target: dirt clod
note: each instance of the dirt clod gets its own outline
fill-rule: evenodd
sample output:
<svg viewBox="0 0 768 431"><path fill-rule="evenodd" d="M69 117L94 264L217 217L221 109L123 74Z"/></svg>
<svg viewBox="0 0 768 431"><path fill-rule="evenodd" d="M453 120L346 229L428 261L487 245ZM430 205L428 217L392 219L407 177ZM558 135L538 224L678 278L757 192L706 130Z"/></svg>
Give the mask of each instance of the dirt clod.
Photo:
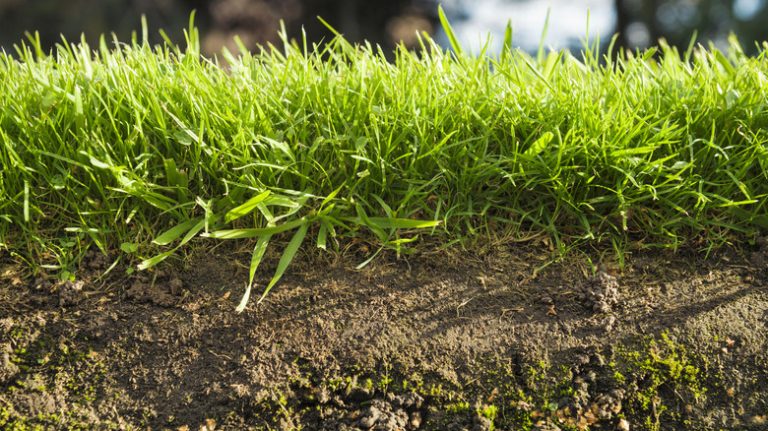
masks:
<svg viewBox="0 0 768 431"><path fill-rule="evenodd" d="M418 429L421 425L422 421L422 416L420 412L416 411L417 412L412 412L410 415L409 423L410 428L414 430Z"/></svg>
<svg viewBox="0 0 768 431"><path fill-rule="evenodd" d="M404 410L395 408L389 403L380 399L374 399L371 404L361 411L360 418L355 425L365 430L384 431L397 431L407 429L410 422L410 418Z"/></svg>
<svg viewBox="0 0 768 431"><path fill-rule="evenodd" d="M630 431L631 428L629 423L630 422L623 418L618 421L617 426L617 430L620 431Z"/></svg>
<svg viewBox="0 0 768 431"><path fill-rule="evenodd" d="M83 262L88 269L98 272L106 270L110 264L110 257L99 250L90 250L86 255Z"/></svg>
<svg viewBox="0 0 768 431"><path fill-rule="evenodd" d="M178 277L174 277L169 280L168 284L171 295L177 296L181 294L183 290L183 281Z"/></svg>
<svg viewBox="0 0 768 431"><path fill-rule="evenodd" d="M447 431L470 431L470 428L469 428L462 423L460 422L453 422L446 427Z"/></svg>
<svg viewBox="0 0 768 431"><path fill-rule="evenodd" d="M472 431L491 431L493 428L493 424L491 420L485 417L481 416L475 416L473 423Z"/></svg>
<svg viewBox="0 0 768 431"><path fill-rule="evenodd" d="M537 423L530 429L533 431L561 431L561 428L558 426L549 421L541 421Z"/></svg>
<svg viewBox="0 0 768 431"><path fill-rule="evenodd" d="M34 290L41 291L48 291L52 289L53 283L48 277L41 275L42 276L35 277L32 282L31 286Z"/></svg>
<svg viewBox="0 0 768 431"><path fill-rule="evenodd" d="M411 411L421 409L422 405L425 399L419 395L415 393L407 393L405 394L399 395L394 398L395 404L407 410Z"/></svg>
<svg viewBox="0 0 768 431"><path fill-rule="evenodd" d="M381 411L377 407L373 406L369 406L366 410L363 411L362 416L358 423L360 427L368 429L372 428L379 423L383 416Z"/></svg>
<svg viewBox="0 0 768 431"><path fill-rule="evenodd" d="M65 307L78 304L83 298L83 288L85 284L83 281L78 281L74 282L70 281L64 281L58 288L58 301L60 306Z"/></svg>
<svg viewBox="0 0 768 431"><path fill-rule="evenodd" d="M162 289L155 283L151 283L142 279L137 279L132 283L130 288L126 292L127 297L138 302L147 302L164 307L170 307L176 304L176 298Z"/></svg>
<svg viewBox="0 0 768 431"><path fill-rule="evenodd" d="M616 277L604 271L598 271L595 276L589 279L582 287L581 298L584 302L593 312L602 313L609 313L619 304L619 284Z"/></svg>
<svg viewBox="0 0 768 431"><path fill-rule="evenodd" d="M347 397L348 400L355 403L361 403L370 400L373 396L372 391L368 389L364 388L357 387L357 388L352 389Z"/></svg>
<svg viewBox="0 0 768 431"><path fill-rule="evenodd" d="M12 362L11 358L13 355L13 350L9 343L2 343L0 346L0 384L2 384L10 379L17 374L20 370L18 366Z"/></svg>

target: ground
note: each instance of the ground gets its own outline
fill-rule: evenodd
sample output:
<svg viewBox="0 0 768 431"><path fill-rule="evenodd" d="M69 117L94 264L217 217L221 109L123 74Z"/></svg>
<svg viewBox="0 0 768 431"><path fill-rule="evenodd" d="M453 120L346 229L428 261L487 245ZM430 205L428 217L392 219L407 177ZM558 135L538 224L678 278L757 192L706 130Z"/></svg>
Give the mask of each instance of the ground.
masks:
<svg viewBox="0 0 768 431"><path fill-rule="evenodd" d="M183 256L152 272L126 273L122 263L103 277L113 258L94 253L85 260L76 281L63 282L30 273L8 255L0 257L0 429L156 429L185 430L239 429L316 430L669 430L768 429L768 243L753 246L723 250L707 256L689 251L653 251L630 254L620 266L610 254L572 253L562 259L529 244L488 245L486 252L446 251L403 256L383 255L359 271L354 266L366 258L361 251L334 254L305 251L261 305L253 297L244 314L235 313L247 276L248 249L217 247ZM267 282L280 256L268 256L257 278L261 287Z"/></svg>

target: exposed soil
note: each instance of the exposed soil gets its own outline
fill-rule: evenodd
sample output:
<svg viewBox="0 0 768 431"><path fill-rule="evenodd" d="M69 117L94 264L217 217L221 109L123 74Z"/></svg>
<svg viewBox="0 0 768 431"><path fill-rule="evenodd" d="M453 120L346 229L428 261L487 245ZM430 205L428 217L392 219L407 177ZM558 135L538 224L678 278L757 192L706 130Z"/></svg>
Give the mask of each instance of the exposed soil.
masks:
<svg viewBox="0 0 768 431"><path fill-rule="evenodd" d="M661 429L665 430L768 429L768 245L765 241L749 250L732 250L708 257L689 253L649 253L630 256L623 269L608 263L593 268L582 254L552 264L547 253L509 245L484 254L441 254L379 258L361 271L353 268L363 257L307 254L293 264L289 273L261 305L253 298L245 313L235 314L247 275L248 254L217 247L155 271L127 275L120 266L102 278L112 259L95 253L86 260L76 282L56 282L41 276L28 277L9 256L0 261L0 429L162 429L185 430L241 429L380 430ZM258 285L266 284L279 256L271 256L262 266Z"/></svg>

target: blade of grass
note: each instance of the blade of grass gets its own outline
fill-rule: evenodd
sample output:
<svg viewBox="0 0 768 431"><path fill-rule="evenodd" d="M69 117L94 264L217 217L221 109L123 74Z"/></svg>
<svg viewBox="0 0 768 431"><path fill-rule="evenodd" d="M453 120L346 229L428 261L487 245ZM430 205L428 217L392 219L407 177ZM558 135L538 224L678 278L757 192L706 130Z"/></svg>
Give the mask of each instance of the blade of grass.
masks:
<svg viewBox="0 0 768 431"><path fill-rule="evenodd" d="M201 220L188 220L177 225L167 230L156 237L152 242L158 245L165 245L169 244L177 239L187 232Z"/></svg>
<svg viewBox="0 0 768 431"><path fill-rule="evenodd" d="M266 235L272 235L283 232L289 231L306 224L308 219L303 217L299 219L283 223L279 225L271 227L222 230L214 231L203 235L207 237L217 239L240 239L260 237Z"/></svg>
<svg viewBox="0 0 768 431"><path fill-rule="evenodd" d="M246 290L239 304L236 308L236 313L242 313L245 309L249 300L252 287L256 272L267 249L271 236L269 235L264 235L258 239L253 251L249 269L249 281L246 286Z"/></svg>
<svg viewBox="0 0 768 431"><path fill-rule="evenodd" d="M439 19L442 27L445 32L451 46L453 50L459 57L462 53L462 49L460 44L454 32L452 27L449 22L441 5L438 5L438 11Z"/></svg>
<svg viewBox="0 0 768 431"><path fill-rule="evenodd" d="M234 208L226 213L225 218L225 223L229 223L252 212L261 202L263 202L270 196L271 192L267 190L253 197L244 203Z"/></svg>
<svg viewBox="0 0 768 431"><path fill-rule="evenodd" d="M277 283L281 279L290 263L292 262L302 243L306 235L308 229L309 223L305 222L299 227L289 243L286 247L278 263L275 273L267 286L258 302L261 303L265 298L269 292Z"/></svg>

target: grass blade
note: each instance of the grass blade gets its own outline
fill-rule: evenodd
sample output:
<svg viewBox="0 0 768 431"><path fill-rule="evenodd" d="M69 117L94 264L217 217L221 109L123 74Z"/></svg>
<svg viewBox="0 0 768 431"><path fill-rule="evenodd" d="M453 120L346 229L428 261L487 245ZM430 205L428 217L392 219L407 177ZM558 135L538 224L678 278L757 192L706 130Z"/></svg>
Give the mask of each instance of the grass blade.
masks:
<svg viewBox="0 0 768 431"><path fill-rule="evenodd" d="M174 241L190 230L194 226L200 221L197 218L192 220L188 220L177 225L167 230L155 238L152 242L158 245L167 245Z"/></svg>
<svg viewBox="0 0 768 431"><path fill-rule="evenodd" d="M259 238L254 248L249 269L249 281L246 286L246 290L239 304L236 308L236 313L241 313L244 311L249 299L256 271L264 255L269 243L271 237L270 235L266 235Z"/></svg>
<svg viewBox="0 0 768 431"><path fill-rule="evenodd" d="M537 52L537 63L540 65L544 57L544 51L545 43L548 32L551 14L551 7L548 7L546 16L541 35Z"/></svg>
<svg viewBox="0 0 768 431"><path fill-rule="evenodd" d="M170 229L152 242L161 245L166 245L179 237L182 233L187 232L178 245L170 250L143 261L136 267L140 270L148 269L160 263L170 256L202 231L206 224L205 218L198 218L180 224Z"/></svg>
<svg viewBox="0 0 768 431"><path fill-rule="evenodd" d="M298 229L285 249L278 264L276 271L263 293L258 302L261 303L272 288L281 278L289 265L293 260L305 237L308 229L309 223L305 222Z"/></svg>
<svg viewBox="0 0 768 431"><path fill-rule="evenodd" d="M185 235L177 247L180 247L186 244L193 238L200 233L209 221L204 218L198 218L196 223Z"/></svg>
<svg viewBox="0 0 768 431"><path fill-rule="evenodd" d="M317 247L326 250L327 236L328 231L327 222L321 221L318 233L317 242Z"/></svg>
<svg viewBox="0 0 768 431"><path fill-rule="evenodd" d="M258 204L266 200L270 196L271 192L267 190L253 197L244 203L232 209L226 213L225 218L225 223L229 223L235 220L248 214L257 208Z"/></svg>
<svg viewBox="0 0 768 431"><path fill-rule="evenodd" d="M508 20L506 25L501 54L501 58L505 59L510 56L513 50L513 29L511 20Z"/></svg>
<svg viewBox="0 0 768 431"><path fill-rule="evenodd" d="M525 156L534 157L540 154L547 146L552 140L554 136L552 132L546 132L541 136L524 152Z"/></svg>
<svg viewBox="0 0 768 431"><path fill-rule="evenodd" d="M30 193L29 182L25 180L23 189L24 193L23 208L23 218L25 223L29 223L30 219L30 204L29 206L30 198Z"/></svg>
<svg viewBox="0 0 768 431"><path fill-rule="evenodd" d="M376 217L367 217L368 221L383 229L420 229L436 227L440 225L440 220L424 220L400 218Z"/></svg>
<svg viewBox="0 0 768 431"><path fill-rule="evenodd" d="M286 222L280 225L271 227L223 230L214 231L204 235L206 237L218 239L240 239L260 237L264 235L271 235L292 230L307 223L308 219L302 218L297 220Z"/></svg>
<svg viewBox="0 0 768 431"><path fill-rule="evenodd" d="M449 22L441 5L438 5L438 13L440 22L443 29L444 30L452 48L457 55L462 55L462 49Z"/></svg>
<svg viewBox="0 0 768 431"><path fill-rule="evenodd" d="M170 250L143 261L137 265L137 269L141 270L145 270L155 266L169 257L176 251L175 247L173 250Z"/></svg>

